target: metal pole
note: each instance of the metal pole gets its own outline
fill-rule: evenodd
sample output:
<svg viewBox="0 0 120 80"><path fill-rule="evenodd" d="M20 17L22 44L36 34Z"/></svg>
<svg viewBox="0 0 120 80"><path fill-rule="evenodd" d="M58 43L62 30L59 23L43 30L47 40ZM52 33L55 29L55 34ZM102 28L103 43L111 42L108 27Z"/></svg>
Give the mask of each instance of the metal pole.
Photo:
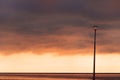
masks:
<svg viewBox="0 0 120 80"><path fill-rule="evenodd" d="M96 68L96 36L97 26L93 26L94 28L94 53L93 66L93 80L97 79L96 78L96 70L95 72Z"/></svg>

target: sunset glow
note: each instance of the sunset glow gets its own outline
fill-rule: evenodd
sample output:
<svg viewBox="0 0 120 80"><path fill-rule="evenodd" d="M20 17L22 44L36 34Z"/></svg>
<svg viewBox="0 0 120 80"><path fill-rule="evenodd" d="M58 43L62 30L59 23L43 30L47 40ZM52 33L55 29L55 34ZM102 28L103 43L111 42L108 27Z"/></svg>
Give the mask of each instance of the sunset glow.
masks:
<svg viewBox="0 0 120 80"><path fill-rule="evenodd" d="M0 72L46 72L51 73L55 72L55 73L59 72L80 73L88 73L86 72L93 73L93 59L94 45L93 47L94 39L94 32L93 25L98 25L97 34L97 43L96 52L97 56L96 61L96 72L111 73L119 73L120 71L120 26L120 4L119 6L120 0L64 0L0 0Z"/></svg>
<svg viewBox="0 0 120 80"><path fill-rule="evenodd" d="M0 66L0 71L3 72L40 72L47 73L45 72L50 73L60 73L58 72L65 73L67 72L72 73L87 73L87 72L91 73L92 71L92 56L89 55L85 56L81 55L67 56L60 56L53 54L47 53L43 55L35 55L31 53L27 54L22 53L18 55L14 54L16 55L6 56L0 56L0 62L1 60L0 64L3 64L1 65ZM96 71L102 73L106 72L109 73L107 72L113 73L118 72L120 71L119 66L120 68L120 63L118 61L120 56L116 54L117 55L114 55L115 59L111 59L113 58L113 55L97 55L97 63L96 67L97 65ZM116 63L117 61L117 65L115 65ZM114 68L115 67L117 68Z"/></svg>

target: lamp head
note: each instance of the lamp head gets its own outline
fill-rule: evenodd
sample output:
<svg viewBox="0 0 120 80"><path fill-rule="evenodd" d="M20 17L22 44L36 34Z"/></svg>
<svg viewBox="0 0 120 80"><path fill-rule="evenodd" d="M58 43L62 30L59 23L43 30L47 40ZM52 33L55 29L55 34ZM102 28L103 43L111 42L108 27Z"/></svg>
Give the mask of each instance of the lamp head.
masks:
<svg viewBox="0 0 120 80"><path fill-rule="evenodd" d="M99 28L97 27L99 26L95 25L92 27L96 30Z"/></svg>

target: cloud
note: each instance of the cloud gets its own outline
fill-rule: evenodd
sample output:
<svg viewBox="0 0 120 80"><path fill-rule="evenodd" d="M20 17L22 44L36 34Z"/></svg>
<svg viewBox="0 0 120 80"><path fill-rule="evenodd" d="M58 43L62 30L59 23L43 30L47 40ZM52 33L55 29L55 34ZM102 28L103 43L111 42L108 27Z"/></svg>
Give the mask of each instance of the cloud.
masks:
<svg viewBox="0 0 120 80"><path fill-rule="evenodd" d="M10 1L1 0L0 13L0 52L5 54L9 54L25 52L31 52L41 54L47 52L58 52L63 55L67 54L75 54L92 53L93 45L93 30L91 26L93 26L93 24L98 24L100 27L97 34L98 36L98 49L99 53L112 53L116 52L119 53L119 35L119 27L117 26L120 26L119 21L119 14L118 16L119 11L118 9L119 5L116 3L120 2L116 0L103 0L99 1L91 0L92 1L86 0L79 0L81 1L75 0L51 0L53 1L45 0L8 0ZM114 48L110 48L113 46L115 46Z"/></svg>

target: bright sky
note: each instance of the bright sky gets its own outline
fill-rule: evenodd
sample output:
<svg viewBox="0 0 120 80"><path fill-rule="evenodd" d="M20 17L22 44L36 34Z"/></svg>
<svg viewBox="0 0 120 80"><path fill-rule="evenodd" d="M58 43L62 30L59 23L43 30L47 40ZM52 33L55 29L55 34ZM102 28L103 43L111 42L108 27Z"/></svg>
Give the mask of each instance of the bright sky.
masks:
<svg viewBox="0 0 120 80"><path fill-rule="evenodd" d="M120 0L0 0L0 72L92 72L93 52L93 30L92 25L98 25L99 27L97 31L97 59L96 72L120 72L120 16Z"/></svg>
<svg viewBox="0 0 120 80"><path fill-rule="evenodd" d="M60 56L53 54L48 54L48 53L41 55L35 55L30 53L28 54L20 53L22 54L18 54L7 56L2 56L1 54L0 59L0 72L63 72L61 73L68 72L73 72L77 73L75 72L81 73L92 72L93 62L93 57L90 55L83 55L85 56L81 55L67 56ZM110 72L110 73L112 72L117 73L115 72L120 72L120 64L119 62L120 58L119 60L120 55L114 54L115 55L110 54L112 55L97 55L96 70L96 72Z"/></svg>

